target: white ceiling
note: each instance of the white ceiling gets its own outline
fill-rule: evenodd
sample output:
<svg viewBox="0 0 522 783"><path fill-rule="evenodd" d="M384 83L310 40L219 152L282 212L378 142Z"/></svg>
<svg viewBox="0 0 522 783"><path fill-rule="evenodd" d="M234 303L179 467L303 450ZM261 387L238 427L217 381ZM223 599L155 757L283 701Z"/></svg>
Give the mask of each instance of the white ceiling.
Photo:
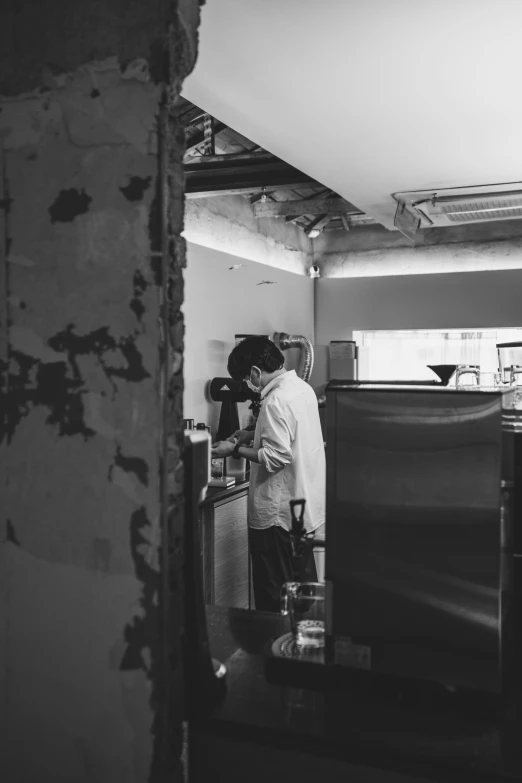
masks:
<svg viewBox="0 0 522 783"><path fill-rule="evenodd" d="M334 190L391 229L396 205L391 192L522 181L522 0L208 0L202 9L199 56L194 72L186 81L182 95L236 130Z"/></svg>

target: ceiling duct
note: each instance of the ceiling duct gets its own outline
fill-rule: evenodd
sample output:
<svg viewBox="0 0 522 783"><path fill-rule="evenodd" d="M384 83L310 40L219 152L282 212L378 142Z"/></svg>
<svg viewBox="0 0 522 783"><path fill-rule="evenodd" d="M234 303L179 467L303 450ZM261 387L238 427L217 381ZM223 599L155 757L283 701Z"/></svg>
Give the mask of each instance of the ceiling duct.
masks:
<svg viewBox="0 0 522 783"><path fill-rule="evenodd" d="M299 335L292 335L282 332L275 332L272 338L273 342L278 346L281 351L296 347L300 348L301 352L301 357L299 367L297 371L297 375L308 383L313 369L314 359L314 350L311 341L306 337Z"/></svg>
<svg viewBox="0 0 522 783"><path fill-rule="evenodd" d="M434 191L420 191L397 193L392 194L398 203L395 226L412 240L418 228L445 227L475 223L480 223L522 218L522 182L500 185L466 188L457 188Z"/></svg>

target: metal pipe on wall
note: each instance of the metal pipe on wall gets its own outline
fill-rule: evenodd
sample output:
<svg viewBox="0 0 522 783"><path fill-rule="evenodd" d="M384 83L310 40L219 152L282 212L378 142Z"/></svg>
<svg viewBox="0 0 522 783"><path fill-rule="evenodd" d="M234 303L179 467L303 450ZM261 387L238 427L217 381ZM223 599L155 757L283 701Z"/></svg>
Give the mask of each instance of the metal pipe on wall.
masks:
<svg viewBox="0 0 522 783"><path fill-rule="evenodd" d="M296 347L300 348L301 352L300 362L297 371L298 376L306 382L309 382L313 368L314 360L314 352L312 343L309 339L301 335L292 335L282 332L275 332L272 338L274 342L281 351Z"/></svg>

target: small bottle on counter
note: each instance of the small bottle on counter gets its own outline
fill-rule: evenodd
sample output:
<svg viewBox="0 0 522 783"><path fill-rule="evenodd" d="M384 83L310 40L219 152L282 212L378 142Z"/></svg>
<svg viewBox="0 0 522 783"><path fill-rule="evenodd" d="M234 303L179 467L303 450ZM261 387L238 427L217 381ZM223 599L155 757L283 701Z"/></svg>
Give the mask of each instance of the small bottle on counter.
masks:
<svg viewBox="0 0 522 783"><path fill-rule="evenodd" d="M246 480L247 466L247 460L243 457L235 457L232 455L227 458L227 474L235 479L237 484ZM242 419L242 429L245 429L253 420L253 416L247 414Z"/></svg>
<svg viewBox="0 0 522 783"><path fill-rule="evenodd" d="M224 475L224 458L220 457L212 457L211 462L211 478L222 478Z"/></svg>

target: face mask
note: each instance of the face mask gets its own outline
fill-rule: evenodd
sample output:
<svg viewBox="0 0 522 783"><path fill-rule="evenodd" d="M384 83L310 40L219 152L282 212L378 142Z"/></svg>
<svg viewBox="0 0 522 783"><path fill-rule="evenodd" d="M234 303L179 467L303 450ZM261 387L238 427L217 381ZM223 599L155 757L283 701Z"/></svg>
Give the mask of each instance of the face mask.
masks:
<svg viewBox="0 0 522 783"><path fill-rule="evenodd" d="M252 392L257 393L261 393L263 387L261 386L256 386L252 383L251 378L252 371L254 368L254 366L251 370L249 379L245 380L248 387ZM260 369L256 367L255 369Z"/></svg>

